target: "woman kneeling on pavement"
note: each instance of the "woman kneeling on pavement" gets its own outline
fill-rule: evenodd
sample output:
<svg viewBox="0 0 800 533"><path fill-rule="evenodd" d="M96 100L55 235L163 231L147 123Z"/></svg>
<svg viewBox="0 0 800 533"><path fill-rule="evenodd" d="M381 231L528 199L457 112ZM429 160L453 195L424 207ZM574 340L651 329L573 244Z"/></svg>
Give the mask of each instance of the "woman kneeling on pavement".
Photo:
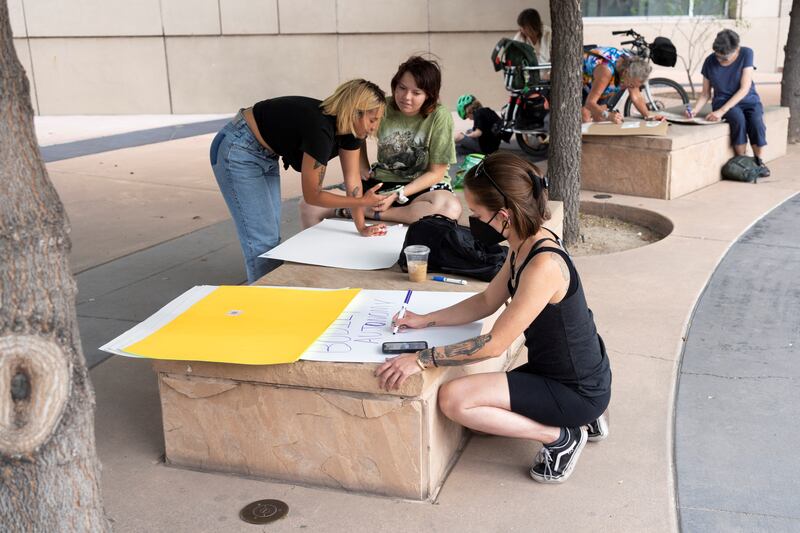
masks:
<svg viewBox="0 0 800 533"><path fill-rule="evenodd" d="M725 120L729 123L734 151L737 156L745 155L748 137L755 157L755 161L761 168L760 177L768 177L771 173L761 158L763 147L767 144L762 103L753 83L754 59L753 49L739 46L740 38L736 32L726 29L718 33L712 45L714 53L708 56L702 65L703 85L702 92L694 108L698 112L711 98L713 111L704 117L710 121ZM687 109L687 115L691 117L691 111ZM713 100L711 97L713 87Z"/></svg>
<svg viewBox="0 0 800 533"><path fill-rule="evenodd" d="M362 150L361 169L364 190L379 187L384 199L380 205L366 208L366 216L372 219L410 224L427 215L440 214L457 220L462 211L461 203L453 192L447 172L450 164L457 162L453 137L453 118L447 108L440 104L441 73L437 63L414 55L400 66L391 81L392 95L388 100L385 115L377 134L378 147L377 162L370 168L365 146ZM304 227L313 225L325 218L334 216L347 217L357 214L358 210L328 210L311 207L301 202L301 216Z"/></svg>
<svg viewBox="0 0 800 533"><path fill-rule="evenodd" d="M564 250L557 236L541 224L550 217L547 208L547 183L535 166L511 153L496 153L466 172L464 197L471 211L470 227L475 238L488 244L507 240L512 251L499 273L483 292L450 307L420 316L408 310L403 318L392 319L402 330L465 324L489 316L511 299L489 333L456 344L441 346L390 358L375 372L385 389L398 388L409 376L436 366L454 366L474 363L502 355L519 335L524 334L529 362L509 372L474 374L451 381L440 388L438 402L445 415L470 429L496 435L534 440L544 444L529 471L534 480L545 483L561 483L569 477L587 440L603 440L609 431L603 414L610 400L611 372L608 357L585 299L582 284L571 258Z"/></svg>
<svg viewBox="0 0 800 533"><path fill-rule="evenodd" d="M234 220L245 260L248 282L253 283L275 266L275 261L258 257L279 244L281 203L279 157L283 157L284 167L291 167L301 173L303 198L307 203L327 207L371 207L380 205L384 198L376 193L378 187L362 191L359 170L360 149L366 137L377 130L385 109L385 93L374 83L358 78L341 84L332 95L323 101L301 96L287 96L265 100L239 112L215 137L210 148L211 165L221 191ZM344 196L323 191L322 186L328 161L339 155L348 194ZM365 225L362 210L354 222L363 236L383 235L387 231L385 225Z"/></svg>

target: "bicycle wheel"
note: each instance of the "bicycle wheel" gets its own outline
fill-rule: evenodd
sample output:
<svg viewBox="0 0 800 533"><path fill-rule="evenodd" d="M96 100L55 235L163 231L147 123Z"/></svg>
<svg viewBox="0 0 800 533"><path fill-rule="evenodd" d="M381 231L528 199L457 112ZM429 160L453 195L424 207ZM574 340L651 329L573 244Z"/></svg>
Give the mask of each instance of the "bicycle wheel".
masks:
<svg viewBox="0 0 800 533"><path fill-rule="evenodd" d="M546 153L548 148L548 144L544 142L545 134L525 133L516 133L515 136L518 144L524 153L533 156L544 156Z"/></svg>
<svg viewBox="0 0 800 533"><path fill-rule="evenodd" d="M675 81L665 78L653 78L648 81L650 94L652 97L652 101L648 101L646 90L644 84L640 89L650 112L668 111L680 114L684 111L685 105L689 103L689 99L688 95L682 86ZM624 105L624 116L629 116L635 118L641 118L641 114L633 105L631 98L629 96Z"/></svg>

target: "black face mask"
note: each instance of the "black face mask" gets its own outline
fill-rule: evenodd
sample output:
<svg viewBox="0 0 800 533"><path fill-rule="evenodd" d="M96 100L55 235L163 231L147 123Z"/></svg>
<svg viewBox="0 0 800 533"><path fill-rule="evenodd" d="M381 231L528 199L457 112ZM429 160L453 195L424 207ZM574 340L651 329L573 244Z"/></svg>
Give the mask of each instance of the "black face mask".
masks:
<svg viewBox="0 0 800 533"><path fill-rule="evenodd" d="M501 232L498 231L488 223L482 221L476 216L469 216L469 224L471 233L476 240L488 246L490 246L498 244L506 239ZM498 210L489 221L490 222L496 217L499 212Z"/></svg>

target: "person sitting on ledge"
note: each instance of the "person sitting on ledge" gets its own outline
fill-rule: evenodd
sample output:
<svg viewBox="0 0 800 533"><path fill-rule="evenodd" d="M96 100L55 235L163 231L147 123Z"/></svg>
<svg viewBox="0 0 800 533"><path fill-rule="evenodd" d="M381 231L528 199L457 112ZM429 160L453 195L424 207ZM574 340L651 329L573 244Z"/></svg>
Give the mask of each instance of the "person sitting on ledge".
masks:
<svg viewBox="0 0 800 533"><path fill-rule="evenodd" d="M501 355L524 333L529 362L509 372L481 373L458 378L439 388L438 405L447 417L473 430L496 435L533 440L544 443L529 472L535 481L560 484L569 477L587 440L601 440L609 434L604 414L611 396L611 370L604 344L597 332L576 268L555 234L541 225L549 218L547 182L534 165L513 154L500 152L488 156L464 175L465 199L471 211L470 227L475 238L488 244L507 240L512 250L501 270L484 291L450 307L422 315L407 311L402 319L395 316L392 323L404 330L465 324L490 316L511 298L489 333L455 344L435 347L390 358L376 370L381 388L398 388L409 376L430 368L471 364Z"/></svg>
<svg viewBox="0 0 800 533"><path fill-rule="evenodd" d="M361 153L361 165L362 189L366 191L378 186L383 198L381 205L364 208L367 218L410 224L427 215L440 214L457 220L462 210L461 203L453 192L447 172L450 165L456 162L453 134L454 125L452 115L439 101L441 74L438 63L414 55L400 66L391 81L392 96L388 99L385 116L378 131L378 159L371 170L365 146ZM328 217L336 216L349 218L358 209L320 209L301 201L300 210L303 227L309 227Z"/></svg>
<svg viewBox="0 0 800 533"><path fill-rule="evenodd" d="M740 39L736 32L726 29L718 33L712 45L714 53L708 56L702 65L703 85L702 92L694 107L698 112L711 98L713 111L704 117L710 121L726 120L729 124L734 151L737 156L745 155L748 137L757 163L761 168L761 178L771 174L761 158L763 148L766 144L766 129L763 118L763 107L753 81L754 61L753 50L747 47L739 47ZM692 113L688 108L686 113L691 119Z"/></svg>

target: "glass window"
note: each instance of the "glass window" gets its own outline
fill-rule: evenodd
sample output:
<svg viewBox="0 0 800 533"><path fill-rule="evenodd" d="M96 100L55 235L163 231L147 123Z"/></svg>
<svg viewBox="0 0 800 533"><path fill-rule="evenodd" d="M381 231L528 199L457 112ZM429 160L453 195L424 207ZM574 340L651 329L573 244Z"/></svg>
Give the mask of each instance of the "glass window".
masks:
<svg viewBox="0 0 800 533"><path fill-rule="evenodd" d="M689 16L693 15L714 16L726 16L728 0L581 0L582 12L584 17L662 16Z"/></svg>

